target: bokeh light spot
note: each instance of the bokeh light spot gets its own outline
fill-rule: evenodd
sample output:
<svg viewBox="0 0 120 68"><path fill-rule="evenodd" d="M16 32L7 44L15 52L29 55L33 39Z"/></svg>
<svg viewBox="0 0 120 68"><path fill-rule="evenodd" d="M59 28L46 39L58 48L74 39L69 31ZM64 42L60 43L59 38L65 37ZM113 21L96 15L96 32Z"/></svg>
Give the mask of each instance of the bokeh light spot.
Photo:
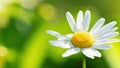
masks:
<svg viewBox="0 0 120 68"><path fill-rule="evenodd" d="M0 57L5 57L6 56L8 52L6 47L2 46L0 48Z"/></svg>
<svg viewBox="0 0 120 68"><path fill-rule="evenodd" d="M55 17L56 11L55 7L49 4L43 4L43 5L39 7L38 11L40 16L44 19L47 20L51 20Z"/></svg>

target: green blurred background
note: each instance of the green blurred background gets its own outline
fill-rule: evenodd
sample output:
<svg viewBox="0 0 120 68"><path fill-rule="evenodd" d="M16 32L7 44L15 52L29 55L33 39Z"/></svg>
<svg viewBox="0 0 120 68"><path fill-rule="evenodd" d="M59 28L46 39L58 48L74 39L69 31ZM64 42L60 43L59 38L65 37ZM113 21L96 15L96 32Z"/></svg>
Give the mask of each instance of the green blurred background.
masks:
<svg viewBox="0 0 120 68"><path fill-rule="evenodd" d="M67 34L72 32L65 17L66 11L70 11L76 19L76 16L79 10L81 10L85 12L86 10L90 10L92 15L91 20L91 27L98 19L102 17L106 19L106 20L105 24L114 20L118 22L117 27L120 27L120 0L0 0L0 68L82 68L82 62L80 53L71 56L66 58L62 58L61 54L66 50L56 47L51 46L48 42L48 41L52 39L57 39L47 34L46 35L46 30L54 30L61 33L62 34ZM86 58L87 62L87 68L120 68L120 44L119 42L117 43L113 43L114 47L108 50L101 51L102 53L102 57L93 59ZM120 35L116 37L120 39ZM117 30L120 32L120 29Z"/></svg>

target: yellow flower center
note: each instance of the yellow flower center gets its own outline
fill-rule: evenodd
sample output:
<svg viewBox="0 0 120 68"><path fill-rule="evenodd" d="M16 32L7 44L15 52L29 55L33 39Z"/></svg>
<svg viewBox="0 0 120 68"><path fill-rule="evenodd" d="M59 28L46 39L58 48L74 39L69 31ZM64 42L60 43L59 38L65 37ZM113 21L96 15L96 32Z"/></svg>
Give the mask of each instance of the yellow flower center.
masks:
<svg viewBox="0 0 120 68"><path fill-rule="evenodd" d="M76 47L83 48L87 48L91 47L94 42L94 39L92 35L87 32L81 31L82 32L78 32L74 34L71 40L73 45Z"/></svg>

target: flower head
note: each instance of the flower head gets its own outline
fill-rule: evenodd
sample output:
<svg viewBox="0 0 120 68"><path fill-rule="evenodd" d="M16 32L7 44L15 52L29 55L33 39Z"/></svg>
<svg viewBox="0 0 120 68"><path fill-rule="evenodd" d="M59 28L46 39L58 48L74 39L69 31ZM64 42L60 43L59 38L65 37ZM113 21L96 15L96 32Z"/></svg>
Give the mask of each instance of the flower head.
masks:
<svg viewBox="0 0 120 68"><path fill-rule="evenodd" d="M80 12L78 13L76 23L73 17L70 12L67 12L66 15L67 19L71 29L73 32L73 34L61 35L60 33L50 30L47 31L47 33L52 35L58 38L57 40L53 40L49 41L53 46L57 46L61 48L69 48L66 52L62 54L63 57L67 57L71 55L75 54L81 51L84 55L90 58L94 59L94 57L101 57L101 53L96 49L108 49L112 47L113 46L109 44L112 42L116 42L120 41L117 39L113 39L113 37L117 36L119 33L115 31L119 28L114 26L118 23L115 21L111 22L105 25L103 25L105 21L105 19L103 18L99 19L95 24L90 30L89 32L88 30L89 28L91 15L89 10L88 9L85 13L84 17L83 18L83 13L82 11L78 11Z"/></svg>

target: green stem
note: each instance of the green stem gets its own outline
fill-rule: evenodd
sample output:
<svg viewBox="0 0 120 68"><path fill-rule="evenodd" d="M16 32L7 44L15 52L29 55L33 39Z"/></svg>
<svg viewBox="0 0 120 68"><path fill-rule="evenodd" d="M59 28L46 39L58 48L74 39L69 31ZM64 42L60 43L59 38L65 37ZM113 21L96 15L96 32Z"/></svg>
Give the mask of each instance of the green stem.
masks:
<svg viewBox="0 0 120 68"><path fill-rule="evenodd" d="M86 68L86 60L84 55L82 54L83 57L82 62L82 68Z"/></svg>

